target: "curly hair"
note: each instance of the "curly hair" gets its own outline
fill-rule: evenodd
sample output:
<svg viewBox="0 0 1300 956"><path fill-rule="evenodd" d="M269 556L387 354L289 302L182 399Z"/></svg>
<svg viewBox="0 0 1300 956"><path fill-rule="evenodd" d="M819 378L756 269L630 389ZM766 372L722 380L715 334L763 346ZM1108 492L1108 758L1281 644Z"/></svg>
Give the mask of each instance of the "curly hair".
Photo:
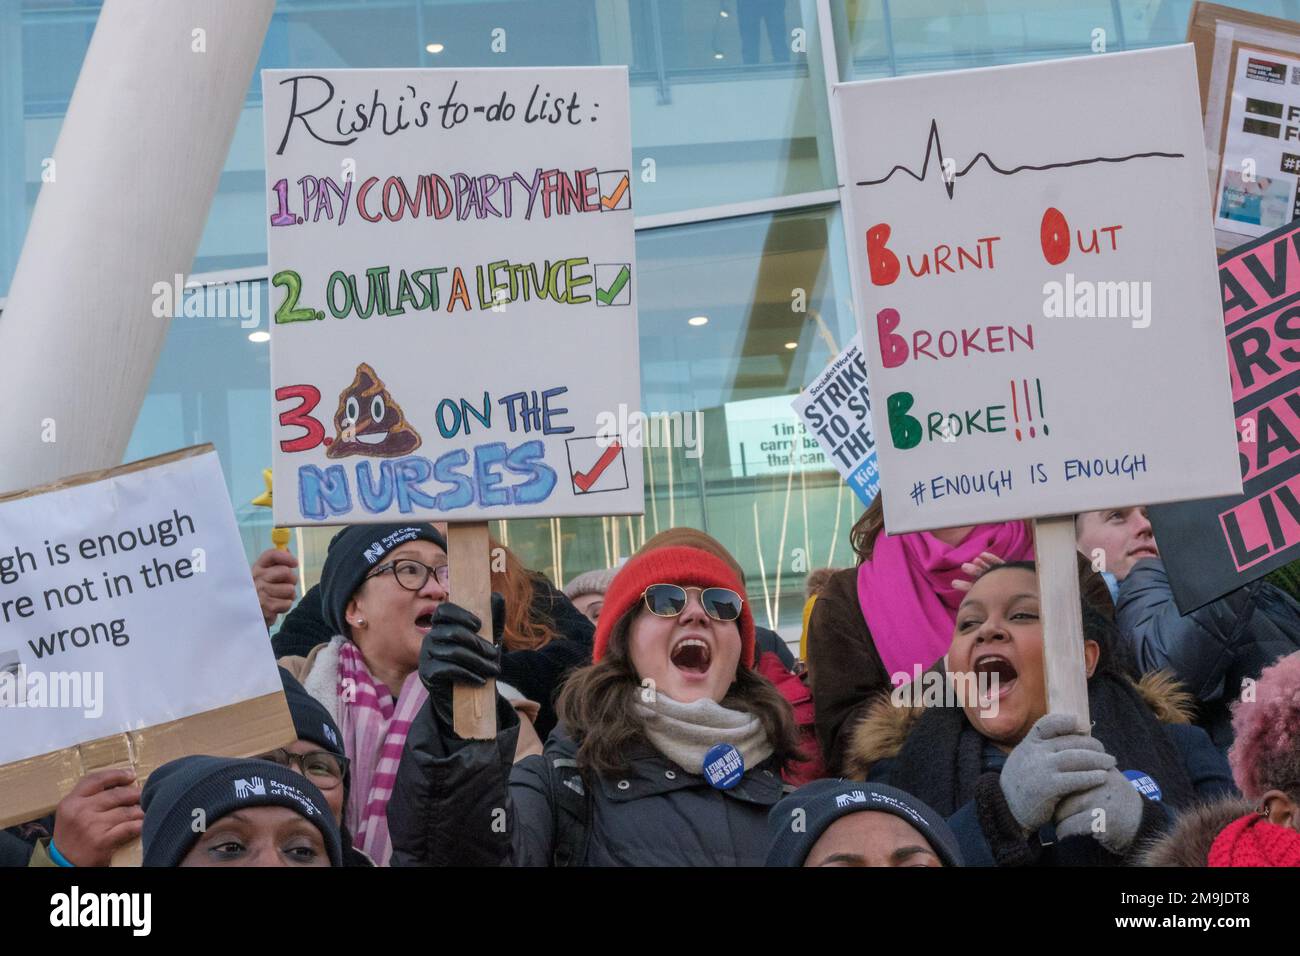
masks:
<svg viewBox="0 0 1300 956"><path fill-rule="evenodd" d="M1262 672L1255 685L1254 700L1239 700L1232 706L1232 721L1235 739L1228 756L1236 784L1248 799L1257 802L1266 791L1279 789L1295 800L1300 800L1300 652L1295 652L1279 660Z"/></svg>

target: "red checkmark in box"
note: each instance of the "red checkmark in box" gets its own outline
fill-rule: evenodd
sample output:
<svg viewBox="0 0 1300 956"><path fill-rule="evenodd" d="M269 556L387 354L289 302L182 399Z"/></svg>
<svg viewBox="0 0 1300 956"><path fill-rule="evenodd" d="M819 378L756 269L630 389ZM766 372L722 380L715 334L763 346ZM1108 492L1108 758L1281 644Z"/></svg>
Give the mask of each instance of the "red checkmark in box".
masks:
<svg viewBox="0 0 1300 956"><path fill-rule="evenodd" d="M585 472L580 471L574 472L573 477L574 482L583 492L587 492L600 476L617 457L621 449L620 445L616 442L606 449L601 457L589 471Z"/></svg>
<svg viewBox="0 0 1300 956"><path fill-rule="evenodd" d="M588 494L627 489L628 483L621 439L600 438L594 437L569 439L567 445L571 478L574 494Z"/></svg>

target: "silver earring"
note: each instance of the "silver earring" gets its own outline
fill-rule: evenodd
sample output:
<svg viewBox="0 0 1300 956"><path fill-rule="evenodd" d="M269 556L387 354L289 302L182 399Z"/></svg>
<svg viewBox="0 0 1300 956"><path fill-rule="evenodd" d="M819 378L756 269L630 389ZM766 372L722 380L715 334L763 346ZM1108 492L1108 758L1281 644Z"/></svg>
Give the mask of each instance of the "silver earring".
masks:
<svg viewBox="0 0 1300 956"><path fill-rule="evenodd" d="M358 618L356 621L354 626L363 627L366 625L365 618Z"/></svg>

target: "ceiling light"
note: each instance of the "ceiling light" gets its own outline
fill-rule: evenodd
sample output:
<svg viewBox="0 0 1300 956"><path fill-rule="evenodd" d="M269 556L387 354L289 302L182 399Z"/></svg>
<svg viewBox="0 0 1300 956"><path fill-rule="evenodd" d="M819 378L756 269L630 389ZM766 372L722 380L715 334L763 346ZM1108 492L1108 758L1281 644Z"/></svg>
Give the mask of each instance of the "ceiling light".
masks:
<svg viewBox="0 0 1300 956"><path fill-rule="evenodd" d="M433 54L441 53L445 48L443 44L439 43L428 43L425 48L428 53Z"/></svg>
<svg viewBox="0 0 1300 956"><path fill-rule="evenodd" d="M792 341L790 342L786 342L784 346L787 350L793 350L797 348L798 344L797 342Z"/></svg>
<svg viewBox="0 0 1300 956"><path fill-rule="evenodd" d="M707 324L709 320L708 316L698 315L688 319L688 324L692 326L702 326Z"/></svg>
<svg viewBox="0 0 1300 956"><path fill-rule="evenodd" d="M249 341L256 343L264 343L269 341L271 337L269 332L262 330L261 330L250 333L248 337Z"/></svg>

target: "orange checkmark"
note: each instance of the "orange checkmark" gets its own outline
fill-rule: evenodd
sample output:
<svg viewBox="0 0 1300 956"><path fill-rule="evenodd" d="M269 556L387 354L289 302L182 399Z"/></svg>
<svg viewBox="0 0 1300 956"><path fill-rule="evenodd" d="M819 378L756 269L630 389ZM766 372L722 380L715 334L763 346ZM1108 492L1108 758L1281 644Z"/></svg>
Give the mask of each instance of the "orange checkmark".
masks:
<svg viewBox="0 0 1300 956"><path fill-rule="evenodd" d="M601 202L605 209L614 209L621 200L629 185L629 177L625 175L611 195L607 197L602 196Z"/></svg>

